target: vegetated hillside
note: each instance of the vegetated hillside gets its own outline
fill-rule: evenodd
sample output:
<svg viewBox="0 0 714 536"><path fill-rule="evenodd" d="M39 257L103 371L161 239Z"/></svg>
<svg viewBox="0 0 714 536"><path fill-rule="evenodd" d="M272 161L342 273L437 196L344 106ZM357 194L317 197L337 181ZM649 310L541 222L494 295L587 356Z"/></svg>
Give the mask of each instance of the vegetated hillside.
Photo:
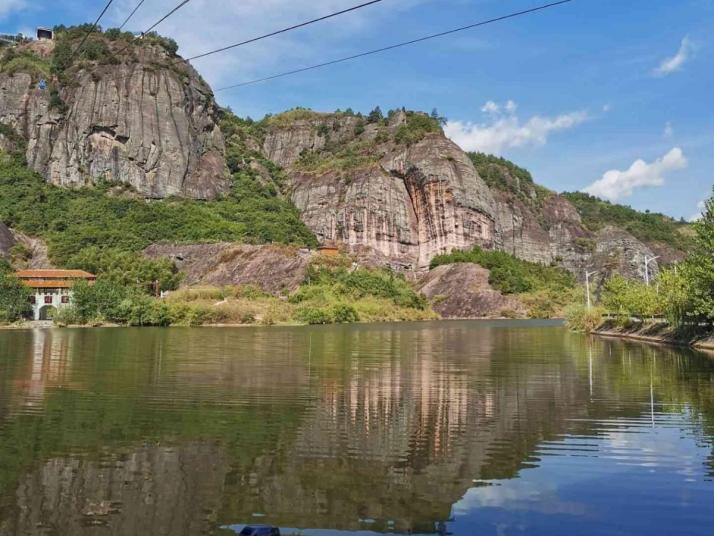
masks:
<svg viewBox="0 0 714 536"><path fill-rule="evenodd" d="M641 212L626 206L614 204L582 192L568 192L557 194L537 184L529 171L501 157L480 153L469 153L470 158L481 176L491 188L506 193L519 200L536 211L535 215L542 223L543 219L542 209L545 201L554 195L571 203L580 217L582 225L589 231L596 233L609 226L617 226L653 248L660 254L664 245L674 251L664 252L665 262L670 262L677 257L676 252L686 252L691 245L691 226L683 221L678 221L670 217L659 213Z"/></svg>
<svg viewBox="0 0 714 536"><path fill-rule="evenodd" d="M661 213L641 212L630 207L612 203L581 192L568 192L560 194L575 205L585 226L592 231L597 231L607 225L616 225L626 230L638 239L648 243L662 243L682 252L688 251L692 247L691 225L683 221L678 221Z"/></svg>
<svg viewBox="0 0 714 536"><path fill-rule="evenodd" d="M110 274L116 279L150 282L158 278L166 289L176 285L176 270L169 261L144 259L140 252L150 244L161 241L186 242L229 241L251 243L279 243L311 246L316 244L315 238L302 222L296 209L279 192L280 174L275 166L260 167L261 156L254 161L250 154L238 146L239 142L230 134L227 152L233 156L231 190L215 200L202 202L178 197L148 202L128 186L102 182L95 185L76 189L65 189L49 183L25 166L23 147L19 147L14 154L0 152L0 221L14 229L48 241L50 258L57 266L84 269L100 274ZM225 115L226 129L230 133L230 124L235 118Z"/></svg>
<svg viewBox="0 0 714 536"><path fill-rule="evenodd" d="M529 171L504 158L489 154L476 152L467 152L469 156L479 174L489 186L493 189L509 192L524 202L532 206L541 207L544 200L555 193L535 183Z"/></svg>
<svg viewBox="0 0 714 536"><path fill-rule="evenodd" d="M210 199L231 189L225 167L223 138L218 125L218 111L211 89L191 66L176 55L177 46L173 40L150 34L138 40L132 34L113 30L93 32L78 53L73 54L91 26L55 27L56 40L31 42L0 50L0 124L27 140L25 156L30 167L54 184L75 187L105 181L127 183L145 197L162 198L177 195L191 198Z"/></svg>
<svg viewBox="0 0 714 536"><path fill-rule="evenodd" d="M529 317L548 318L561 315L564 308L580 298L576 280L572 273L560 267L525 261L503 251L486 251L477 247L467 251L455 251L449 254L436 256L431 262L430 269L433 271L439 267L460 264L476 264L489 271L488 282L491 287L504 295L516 297ZM448 307L451 300L463 306L463 298L472 292L472 283L468 278L470 273L463 272L453 272L453 276L466 279L459 281L453 296L443 296L443 311L439 306L438 299L434 308L450 317ZM478 301L481 297L477 295L473 298Z"/></svg>

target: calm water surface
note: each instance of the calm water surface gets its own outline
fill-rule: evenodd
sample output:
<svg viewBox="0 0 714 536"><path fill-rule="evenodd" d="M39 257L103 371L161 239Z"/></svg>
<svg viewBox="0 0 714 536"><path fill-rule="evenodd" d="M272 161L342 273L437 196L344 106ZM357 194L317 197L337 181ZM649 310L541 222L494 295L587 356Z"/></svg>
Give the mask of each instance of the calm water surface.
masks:
<svg viewBox="0 0 714 536"><path fill-rule="evenodd" d="M390 533L474 535L487 534L712 534L714 523L714 359L693 352L582 336L545 322L456 322L304 328L233 328L45 330L0 332L0 535L163 535L236 534L245 523L269 523L315 536Z"/></svg>

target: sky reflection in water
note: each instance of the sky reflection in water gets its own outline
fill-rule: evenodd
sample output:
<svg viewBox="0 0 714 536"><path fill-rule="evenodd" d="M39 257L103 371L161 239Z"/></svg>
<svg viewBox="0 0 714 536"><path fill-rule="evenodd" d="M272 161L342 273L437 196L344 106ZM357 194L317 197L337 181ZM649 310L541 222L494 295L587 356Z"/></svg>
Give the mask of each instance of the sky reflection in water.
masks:
<svg viewBox="0 0 714 536"><path fill-rule="evenodd" d="M47 330L0 332L0 536L26 534L235 534L245 522L304 528L305 535L328 536L383 533L456 534L708 534L714 518L712 435L714 431L714 361L689 351L583 337L547 323L501 322L447 322L414 324L312 328Z"/></svg>

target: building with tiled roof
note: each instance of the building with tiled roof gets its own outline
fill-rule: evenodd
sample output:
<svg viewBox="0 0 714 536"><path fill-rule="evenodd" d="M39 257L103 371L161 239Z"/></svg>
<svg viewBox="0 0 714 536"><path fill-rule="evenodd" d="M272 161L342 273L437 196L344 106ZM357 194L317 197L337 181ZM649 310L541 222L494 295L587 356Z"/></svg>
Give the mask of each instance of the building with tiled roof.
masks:
<svg viewBox="0 0 714 536"><path fill-rule="evenodd" d="M97 279L93 274L79 270L31 269L16 272L16 276L27 286L35 291L30 298L32 305L34 320L46 320L51 318L51 313L60 308L70 306L72 302L72 289L75 283L82 280L92 283Z"/></svg>

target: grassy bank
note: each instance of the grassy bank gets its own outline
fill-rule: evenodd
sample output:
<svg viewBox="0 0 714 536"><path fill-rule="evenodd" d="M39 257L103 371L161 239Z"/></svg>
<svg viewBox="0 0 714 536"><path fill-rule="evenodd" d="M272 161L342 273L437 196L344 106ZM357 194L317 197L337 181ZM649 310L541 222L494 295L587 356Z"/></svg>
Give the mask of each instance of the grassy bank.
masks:
<svg viewBox="0 0 714 536"><path fill-rule="evenodd" d="M403 277L386 270L375 270L353 267L351 260L345 257L319 258L310 265L305 282L292 293L281 296L271 295L254 286L198 287L177 290L160 299L117 285L110 280L100 278L94 286L79 283L74 287L74 306L56 312L55 320L57 325L102 325L108 323L135 326L152 326L230 324L238 325L323 324L358 322L411 321L437 318L424 297L416 292Z"/></svg>

